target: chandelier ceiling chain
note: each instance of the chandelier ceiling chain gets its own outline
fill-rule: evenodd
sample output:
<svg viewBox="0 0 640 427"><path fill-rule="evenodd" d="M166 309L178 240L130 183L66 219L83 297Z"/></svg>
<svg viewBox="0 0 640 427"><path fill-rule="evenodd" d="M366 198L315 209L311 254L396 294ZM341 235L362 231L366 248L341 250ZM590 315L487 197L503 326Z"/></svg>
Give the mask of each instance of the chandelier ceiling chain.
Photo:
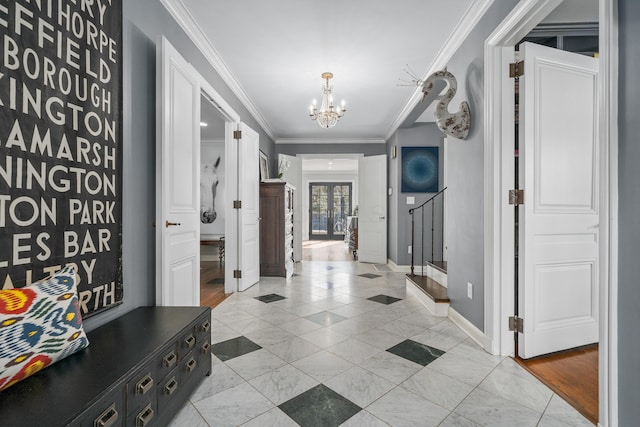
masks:
<svg viewBox="0 0 640 427"><path fill-rule="evenodd" d="M311 119L317 121L318 125L323 128L330 128L335 126L340 118L343 116L346 111L344 99L339 108L333 105L332 88L329 84L329 80L333 78L333 74L329 72L324 72L321 76L325 81L325 86L323 86L323 94L321 108L318 110L315 99L311 105L309 115Z"/></svg>

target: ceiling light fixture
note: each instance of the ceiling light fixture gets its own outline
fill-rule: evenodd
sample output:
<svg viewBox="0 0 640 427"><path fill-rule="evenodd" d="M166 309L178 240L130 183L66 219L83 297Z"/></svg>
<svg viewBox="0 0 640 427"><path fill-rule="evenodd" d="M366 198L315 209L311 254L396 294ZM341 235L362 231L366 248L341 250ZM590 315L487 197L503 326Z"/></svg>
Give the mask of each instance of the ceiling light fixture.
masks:
<svg viewBox="0 0 640 427"><path fill-rule="evenodd" d="M330 128L335 126L339 119L343 116L346 111L344 99L342 102L340 108L335 107L333 104L332 88L329 84L329 80L333 78L333 74L329 72L324 72L321 76L326 82L322 89L323 89L323 95L320 110L317 109L316 103L315 99L311 105L309 115L311 119L317 121L320 127L325 128Z"/></svg>

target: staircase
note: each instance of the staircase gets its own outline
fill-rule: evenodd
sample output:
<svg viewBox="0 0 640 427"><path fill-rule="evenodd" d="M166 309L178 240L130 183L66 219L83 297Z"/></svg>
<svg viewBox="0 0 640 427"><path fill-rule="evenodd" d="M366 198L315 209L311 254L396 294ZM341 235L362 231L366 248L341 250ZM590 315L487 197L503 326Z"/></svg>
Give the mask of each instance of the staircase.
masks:
<svg viewBox="0 0 640 427"><path fill-rule="evenodd" d="M408 211L411 218L411 273L407 274L406 285L407 291L418 297L428 310L436 316L447 317L450 303L447 292L447 262L445 261L444 240L444 218L445 214L444 203L445 187L419 206ZM420 254L419 271L415 270L414 258L416 254ZM419 247L415 245L416 241L420 242ZM416 225L416 217L418 217L418 222Z"/></svg>
<svg viewBox="0 0 640 427"><path fill-rule="evenodd" d="M406 283L407 291L417 297L423 304L433 315L441 317L447 317L450 302L447 292L447 265L446 261L426 261L426 275L414 274L415 275L407 274Z"/></svg>

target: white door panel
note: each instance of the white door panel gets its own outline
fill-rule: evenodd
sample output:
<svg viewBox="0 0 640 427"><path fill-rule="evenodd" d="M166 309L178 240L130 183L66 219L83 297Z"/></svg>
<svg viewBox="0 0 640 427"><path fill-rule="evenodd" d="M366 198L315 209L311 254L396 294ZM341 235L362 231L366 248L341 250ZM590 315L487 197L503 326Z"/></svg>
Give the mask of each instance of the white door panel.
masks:
<svg viewBox="0 0 640 427"><path fill-rule="evenodd" d="M164 37L159 45L157 70L158 76L158 135L160 139L157 151L157 192L156 244L157 256L157 284L156 301L157 305L172 305L195 306L199 305L199 168L200 161L199 142L200 87L198 74L170 44Z"/></svg>
<svg viewBox="0 0 640 427"><path fill-rule="evenodd" d="M259 135L245 124L240 122L239 127L242 136L239 145L239 162L238 166L239 178L239 198L242 202L239 217L239 240L241 244L239 250L239 264L242 276L239 281L238 290L243 291L259 281L259 176Z"/></svg>
<svg viewBox="0 0 640 427"><path fill-rule="evenodd" d="M358 172L359 192L358 198L359 202L358 237L358 261L382 264L387 264L387 155L379 155L359 158Z"/></svg>
<svg viewBox="0 0 640 427"><path fill-rule="evenodd" d="M519 316L524 319L524 332L519 342L519 356L526 358L598 342L598 196L597 107L596 96L598 63L597 59L526 43L520 47L525 64L524 76L520 78L520 180L525 196L524 205L520 207L520 221Z"/></svg>

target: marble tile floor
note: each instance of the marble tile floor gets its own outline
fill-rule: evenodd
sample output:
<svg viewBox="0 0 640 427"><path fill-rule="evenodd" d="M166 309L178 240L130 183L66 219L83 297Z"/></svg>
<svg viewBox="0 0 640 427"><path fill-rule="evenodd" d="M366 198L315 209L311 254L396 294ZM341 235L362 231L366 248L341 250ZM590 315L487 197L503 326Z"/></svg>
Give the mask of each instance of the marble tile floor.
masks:
<svg viewBox="0 0 640 427"><path fill-rule="evenodd" d="M354 262L305 261L296 265L296 275L288 281L281 278L261 278L260 282L246 291L232 295L212 311L212 375L206 378L172 422L172 426L374 426L529 426L552 427L593 425L574 409L512 360L488 354L448 319L431 316L418 300L406 294L404 274L377 270L373 265Z"/></svg>

